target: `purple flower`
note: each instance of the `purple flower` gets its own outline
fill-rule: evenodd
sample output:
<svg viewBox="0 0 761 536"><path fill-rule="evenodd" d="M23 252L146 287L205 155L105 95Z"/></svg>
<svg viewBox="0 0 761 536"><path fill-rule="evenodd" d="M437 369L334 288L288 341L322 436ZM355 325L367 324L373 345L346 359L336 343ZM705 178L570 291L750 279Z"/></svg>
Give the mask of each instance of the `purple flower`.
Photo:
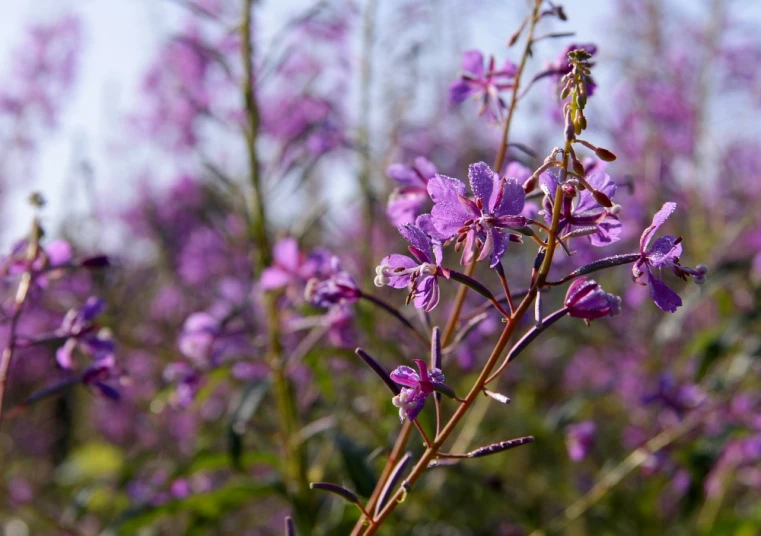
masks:
<svg viewBox="0 0 761 536"><path fill-rule="evenodd" d="M569 456L573 462L580 462L587 456L594 447L595 441L596 426L593 421L588 420L576 424L570 425L567 430L566 435L566 442Z"/></svg>
<svg viewBox="0 0 761 536"><path fill-rule="evenodd" d="M486 113L493 118L498 118L507 107L503 99L499 96L499 92L513 87L512 80L517 71L517 66L508 59L500 70L496 69L494 56L490 58L488 67L485 67L483 54L478 49L464 52L461 78L452 84L449 91L451 101L457 104L461 103L471 96L482 96L482 104L479 115Z"/></svg>
<svg viewBox="0 0 761 536"><path fill-rule="evenodd" d="M178 345L181 353L198 365L203 365L215 360L219 355L219 349L215 348L215 344L221 334L221 327L219 321L206 312L197 312L190 315L186 320L178 340Z"/></svg>
<svg viewBox="0 0 761 536"><path fill-rule="evenodd" d="M388 167L387 175L401 185L394 190L390 195L387 207L387 214L393 225L397 226L407 223L413 223L415 219L420 213L421 206L428 200L427 184L430 179L434 177L437 171L435 166L422 156L416 158L412 167L397 163Z"/></svg>
<svg viewBox="0 0 761 536"><path fill-rule="evenodd" d="M622 225L615 214L617 205L609 209L604 208L596 201L592 192L587 189L579 190L576 203L574 203L575 189L569 188L568 195L564 195L559 230L571 231L573 227L596 227L597 231L587 236L593 246L601 247L615 242L621 239ZM547 221L551 221L553 203L559 178L557 170L554 168L542 174L540 183L547 194L544 199L544 216ZM612 199L616 191L616 185L605 172L595 172L586 177L586 182L597 191Z"/></svg>
<svg viewBox="0 0 761 536"><path fill-rule="evenodd" d="M566 296L564 304L568 308L570 316L584 319L588 321L605 317L619 314L621 299L604 291L600 285L594 280L584 278L580 278L573 281L569 287Z"/></svg>
<svg viewBox="0 0 761 536"><path fill-rule="evenodd" d="M202 383L202 379L197 370L185 362L177 361L168 365L164 370L164 379L168 382L175 384L175 390L171 397L172 403L180 407L187 407L194 399L196 394Z"/></svg>
<svg viewBox="0 0 761 536"><path fill-rule="evenodd" d="M361 295L361 292L355 280L349 273L342 270L339 259L336 257L331 258L330 271L325 278L315 277L311 278L306 285L305 294L306 300L318 307L326 308L336 305L343 305L357 302Z"/></svg>
<svg viewBox="0 0 761 536"><path fill-rule="evenodd" d="M699 265L695 270L679 265L679 257L682 252L681 237L677 238L669 235L658 238L648 249L650 243L657 230L661 227L676 208L676 203L668 202L654 215L651 225L645 229L640 240L640 259L632 266L633 280L639 284L649 286L652 298L656 305L663 310L672 313L682 304L681 298L659 278L653 274L653 268L659 271L664 267L669 268L679 277L686 280L688 275L692 275L696 284L703 284L708 268L704 265ZM646 276L647 283L641 281L642 276Z"/></svg>
<svg viewBox="0 0 761 536"><path fill-rule="evenodd" d="M80 309L71 309L64 318L57 334L62 337L67 337L66 342L56 352L56 360L61 368L71 370L74 364L73 354L78 347L90 353L99 355L103 353L97 334L93 335L96 328L93 321L105 308L105 302L96 297L89 297Z"/></svg>
<svg viewBox="0 0 761 536"><path fill-rule="evenodd" d="M414 258L399 254L392 254L383 258L380 265L376 269L375 285L379 287L386 285L396 288L403 288L411 286L410 299L414 299L414 307L430 311L438 304L440 292L437 277L445 273L440 268L443 256L443 249L440 241L431 238L418 226L411 224L403 224L398 229L400 233L410 245L408 249Z"/></svg>
<svg viewBox="0 0 761 536"><path fill-rule="evenodd" d="M465 197L465 185L458 180L437 174L428 184L428 191L435 204L431 212L433 224L441 237L449 238L457 236L457 248L464 246L461 264L466 265L472 261L476 248L480 247L478 262L491 256L491 268L499 262L510 240L520 242L520 236L502 232L503 229L519 229L526 226L526 218L521 215L525 202L525 192L516 179L500 178L483 161L470 165L468 174L471 187L475 195L475 202Z"/></svg>
<svg viewBox="0 0 761 536"><path fill-rule="evenodd" d="M390 373L391 379L396 383L403 386L400 393L392 398L392 402L399 410L400 420L403 421L405 417L410 420L414 420L420 413L428 396L434 392L434 384L443 384L444 376L441 370L436 367L429 372L425 362L421 360L413 360L419 370L419 374L410 367L406 366L400 366Z"/></svg>

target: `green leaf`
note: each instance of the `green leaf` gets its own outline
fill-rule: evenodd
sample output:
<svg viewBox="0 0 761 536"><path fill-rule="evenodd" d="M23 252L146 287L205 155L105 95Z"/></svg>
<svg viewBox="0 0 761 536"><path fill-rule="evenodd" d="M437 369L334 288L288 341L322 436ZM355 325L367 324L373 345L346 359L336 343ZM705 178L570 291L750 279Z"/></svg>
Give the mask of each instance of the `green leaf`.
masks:
<svg viewBox="0 0 761 536"><path fill-rule="evenodd" d="M246 385L242 391L239 402L232 414L228 426L228 451L230 462L235 469L242 470L243 439L248 423L256 411L268 390L270 385L267 381L255 381Z"/></svg>
<svg viewBox="0 0 761 536"><path fill-rule="evenodd" d="M376 483L376 478L367 460L368 452L356 444L346 436L340 433L336 433L335 439L343 460L345 468L354 487L361 496L369 497L372 493Z"/></svg>

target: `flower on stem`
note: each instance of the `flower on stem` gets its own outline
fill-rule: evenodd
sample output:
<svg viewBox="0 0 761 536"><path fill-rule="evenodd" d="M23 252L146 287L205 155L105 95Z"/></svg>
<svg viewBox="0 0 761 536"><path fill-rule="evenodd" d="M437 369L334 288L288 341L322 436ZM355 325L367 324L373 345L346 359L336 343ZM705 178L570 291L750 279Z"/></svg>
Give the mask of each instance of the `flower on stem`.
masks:
<svg viewBox="0 0 761 536"><path fill-rule="evenodd" d="M564 77L566 77L572 73L572 67L569 58L569 53L576 50L584 50L590 58L595 55L597 51L597 46L591 43L585 44L576 44L574 43L567 46L553 63L548 64L547 71L555 73L555 79L558 84ZM596 88L596 84L590 75L586 75L584 80L588 96L592 96Z"/></svg>
<svg viewBox="0 0 761 536"><path fill-rule="evenodd" d="M380 265L376 269L375 285L379 287L386 285L396 288L412 287L407 302L412 299L416 308L422 308L427 312L432 310L438 304L440 292L437 278L440 274L446 276L448 272L441 269L443 254L441 242L431 238L418 225L404 224L398 228L400 234L410 243L409 250L413 257L397 254L392 254L383 258ZM425 222L426 218L421 217L421 221Z"/></svg>
<svg viewBox="0 0 761 536"><path fill-rule="evenodd" d="M570 317L581 318L588 322L592 320L619 314L620 310L621 299L617 296L605 292L602 288L596 281L582 277L573 281L568 289L564 303L568 309Z"/></svg>
<svg viewBox="0 0 761 536"><path fill-rule="evenodd" d="M513 78L517 72L517 66L508 59L501 69L496 69L496 62L492 55L487 66L485 66L483 54L478 49L464 52L461 78L452 84L449 91L451 101L456 104L460 104L471 96L482 98L482 105L479 112L480 115L486 114L495 119L500 117L507 106L499 93L514 86Z"/></svg>
<svg viewBox="0 0 761 536"><path fill-rule="evenodd" d="M417 417L424 407L425 401L434 391L434 384L443 384L444 380L443 372L439 368L434 368L429 371L425 362L417 359L412 361L418 366L419 374L410 367L406 366L400 366L390 373L390 378L396 383L402 386L401 392L392 399L393 405L399 408L400 421L406 418L412 421Z"/></svg>
<svg viewBox="0 0 761 536"><path fill-rule="evenodd" d="M566 442L569 456L573 462L579 462L586 458L594 446L595 442L596 425L593 421L588 420L576 424L570 425L567 430L566 437Z"/></svg>
<svg viewBox="0 0 761 536"><path fill-rule="evenodd" d="M340 262L338 258L334 256L330 262L330 269L324 278L316 277L311 278L307 283L305 291L305 299L317 307L327 308L336 305L342 305L354 303L360 298L361 292L354 278L347 272L342 270Z"/></svg>
<svg viewBox="0 0 761 536"><path fill-rule="evenodd" d="M114 345L108 329L99 329L94 322L95 318L105 309L105 303L97 297L90 297L81 308L70 310L64 318L58 334L63 337L68 337L64 345L56 351L56 360L61 368L68 370L74 369L74 353L77 349L90 358L90 362L82 374L82 382L86 385L96 388L102 395L112 399L119 399L119 392L105 382L112 378L115 364Z"/></svg>
<svg viewBox="0 0 761 536"><path fill-rule="evenodd" d="M311 277L329 276L332 256L325 248L316 248L308 255L300 252L296 239L289 236L278 241L273 248L273 260L272 265L263 270L259 283L260 287L265 290L272 290L287 287L290 291L294 288L301 288Z"/></svg>
<svg viewBox="0 0 761 536"><path fill-rule="evenodd" d="M222 332L220 322L211 315L205 312L197 312L192 314L186 319L181 333L178 340L178 345L181 353L196 364L201 365L216 361L221 353L216 344Z"/></svg>
<svg viewBox="0 0 761 536"><path fill-rule="evenodd" d="M612 199L616 192L616 185L605 172L595 172L585 178L586 182L593 188L594 192L586 188L579 191L577 196L576 189L568 185L565 193L559 226L559 230L571 231L573 227L595 227L596 231L588 235L588 239L593 246L601 247L616 242L621 238L622 226L616 214L616 205L610 208L603 207L595 197L595 193L603 193L608 199ZM541 184L544 191L548 193L543 202L545 220L551 221L554 198L559 178L559 170L552 168L541 175Z"/></svg>
<svg viewBox="0 0 761 536"><path fill-rule="evenodd" d="M387 175L401 185L390 194L387 207L387 214L393 225L397 226L407 223L412 223L419 214L422 206L428 199L427 185L429 180L434 177L437 171L435 166L425 158L421 156L416 158L412 167L397 163L388 166Z"/></svg>
<svg viewBox="0 0 761 536"><path fill-rule="evenodd" d="M696 284L703 284L708 268L704 265L699 265L694 269L681 266L679 262L679 257L682 253L681 238L668 235L659 238L650 246L651 241L657 230L661 227L676 208L676 203L668 202L654 215L651 225L645 229L640 239L640 259L632 266L633 280L639 284L649 286L652 298L656 305L663 310L672 313L682 304L681 298L658 277L653 272L654 268L660 273L662 268L670 268L680 279L687 280L687 276L692 276ZM646 283L641 280L644 275L647 279Z"/></svg>
<svg viewBox="0 0 761 536"><path fill-rule="evenodd" d="M525 193L520 183L514 179L500 178L484 161L470 165L468 174L471 187L475 196L475 202L465 197L465 186L460 180L438 175L428 182L428 191L435 204L431 212L433 224L440 235L447 238L456 237L456 248L463 247L461 265L468 265L473 259L476 248L480 247L479 261L491 257L491 268L500 262L509 241L521 242L520 236L510 233L504 233L503 229L523 229L528 221L521 215L525 202Z"/></svg>

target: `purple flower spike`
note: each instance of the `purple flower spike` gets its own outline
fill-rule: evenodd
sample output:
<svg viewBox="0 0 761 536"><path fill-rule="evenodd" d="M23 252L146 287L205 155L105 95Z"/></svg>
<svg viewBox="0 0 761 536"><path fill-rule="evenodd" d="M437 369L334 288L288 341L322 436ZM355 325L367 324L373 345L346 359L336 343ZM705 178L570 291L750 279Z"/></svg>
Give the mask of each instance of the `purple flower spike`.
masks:
<svg viewBox="0 0 761 536"><path fill-rule="evenodd" d="M474 258L476 249L480 247L479 262L491 256L491 268L500 262L510 240L520 242L520 236L502 231L506 229L520 229L526 226L526 218L521 215L525 202L525 193L520 183L515 179L500 178L485 162L477 162L469 167L469 180L475 197L474 201L464 196L466 186L458 180L438 175L428 183L428 191L435 203L431 213L433 225L442 237L448 239L456 236L456 248L463 247L461 265L468 265Z"/></svg>
<svg viewBox="0 0 761 536"><path fill-rule="evenodd" d="M570 316L588 321L605 317L619 314L621 299L604 291L600 285L594 280L583 278L579 278L572 282L567 292L564 304L568 308Z"/></svg>
<svg viewBox="0 0 761 536"><path fill-rule="evenodd" d="M330 269L324 278L316 277L311 278L307 283L305 291L305 299L317 307L328 308L335 305L345 305L353 303L359 300L361 293L359 287L353 277L347 272L342 270L340 262L338 258L334 256L330 262Z"/></svg>
<svg viewBox="0 0 761 536"><path fill-rule="evenodd" d="M421 360L413 360L420 373L407 366L401 366L390 373L390 378L396 383L403 386L400 393L392 398L392 403L398 408L401 422L405 419L414 420L423 409L426 398L434 392L434 384L444 384L444 375L440 369L434 368L429 371L425 362Z"/></svg>
<svg viewBox="0 0 761 536"><path fill-rule="evenodd" d="M406 166L402 164L392 164L387 170L387 175L396 182L400 184L390 195L387 207L387 214L393 225L397 226L407 223L413 223L416 217L420 214L422 205L428 200L427 184L430 179L434 177L437 171L435 166L429 161L423 157L416 157L413 166Z"/></svg>
<svg viewBox="0 0 761 536"><path fill-rule="evenodd" d="M405 224L399 227L399 233L410 243L409 250L413 258L399 254L392 254L385 257L376 269L375 285L379 287L386 285L396 288L412 287L408 299L413 299L415 307L430 311L438 304L440 294L438 280L439 275L447 276L447 271L440 268L443 256L443 249L440 241L430 237L417 225ZM427 219L420 216L419 220L426 226Z"/></svg>
<svg viewBox="0 0 761 536"><path fill-rule="evenodd" d="M676 203L668 202L654 215L651 225L645 229L640 240L640 259L632 266L633 280L639 284L649 286L652 298L656 305L663 310L672 313L682 304L681 298L658 277L653 274L653 269L657 269L660 274L661 268L669 268L681 279L686 280L688 276L692 276L696 284L703 284L708 268L704 265L699 265L694 269L681 266L679 262L679 257L682 253L681 238L668 235L658 238L650 247L650 242L657 231L666 221L676 208ZM646 283L641 280L644 275L647 279Z"/></svg>
<svg viewBox="0 0 761 536"><path fill-rule="evenodd" d="M450 88L450 100L456 104L460 104L470 97L481 98L482 104L479 115L487 114L492 118L499 118L507 107L499 92L513 88L513 79L517 71L517 66L508 59L501 69L497 69L493 55L485 67L483 54L477 50L472 50L464 53L462 68L462 73L460 79L453 83Z"/></svg>
<svg viewBox="0 0 761 536"><path fill-rule="evenodd" d="M601 247L616 242L621 238L622 226L617 216L620 206L616 205L610 208L606 208L600 205L589 190L585 189L580 191L574 204L574 197L565 195L559 225L559 230L571 231L575 227L596 227L597 231L587 236L592 246ZM558 171L553 168L542 174L540 180L541 187L550 194L544 198L543 206L545 219L551 221L555 194L558 182ZM605 172L599 171L587 175L586 180L594 189L612 199L616 192L616 185Z"/></svg>
<svg viewBox="0 0 761 536"><path fill-rule="evenodd" d="M596 424L592 421L588 420L569 426L567 430L566 441L569 456L573 462L579 462L586 458L593 448L595 443Z"/></svg>

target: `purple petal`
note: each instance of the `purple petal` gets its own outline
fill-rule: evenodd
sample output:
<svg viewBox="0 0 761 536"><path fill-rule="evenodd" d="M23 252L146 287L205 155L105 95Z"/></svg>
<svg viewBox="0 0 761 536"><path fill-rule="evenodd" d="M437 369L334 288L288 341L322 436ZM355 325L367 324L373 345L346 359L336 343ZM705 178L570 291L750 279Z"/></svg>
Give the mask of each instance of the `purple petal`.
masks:
<svg viewBox="0 0 761 536"><path fill-rule="evenodd" d="M423 309L427 312L429 312L435 308L439 300L439 285L436 277L432 276L428 276L418 282L417 290L413 302L415 307L419 309Z"/></svg>
<svg viewBox="0 0 761 536"><path fill-rule="evenodd" d="M452 103L459 104L465 101L470 95L475 93L479 89L471 83L465 80L460 79L452 83L449 89L449 98Z"/></svg>
<svg viewBox="0 0 761 536"><path fill-rule="evenodd" d="M409 269L417 267L418 263L409 257L399 254L392 254L381 260L381 265L389 265L392 269L397 268ZM393 275L393 269L389 277L390 281L387 285L398 289L407 287L410 282L410 275L408 274L397 276Z"/></svg>
<svg viewBox="0 0 761 536"><path fill-rule="evenodd" d="M64 345L57 349L56 354L56 361L61 368L69 370L73 368L73 357L72 359L73 352L77 344L77 340L74 338L68 338Z"/></svg>
<svg viewBox="0 0 761 536"><path fill-rule="evenodd" d="M434 164L424 157L420 156L415 158L414 162L414 166L424 179L429 180L435 176L437 172L437 169Z"/></svg>
<svg viewBox="0 0 761 536"><path fill-rule="evenodd" d="M416 172L409 167L399 163L395 163L387 168L386 172L389 177L395 181L405 186L420 187L425 187L424 183Z"/></svg>
<svg viewBox="0 0 761 536"><path fill-rule="evenodd" d="M479 79L483 78L484 72L484 63L483 54L478 50L470 50L463 53L462 70L465 72L473 75Z"/></svg>
<svg viewBox="0 0 761 536"><path fill-rule="evenodd" d="M498 177L485 162L479 162L469 165L468 176L472 190L476 198L480 198L486 205L491 198L494 188L494 184Z"/></svg>
<svg viewBox="0 0 761 536"><path fill-rule="evenodd" d="M622 224L614 215L610 215L597 225L598 230L597 233L590 235L589 238L591 244L596 247L602 247L621 240Z"/></svg>
<svg viewBox="0 0 761 536"><path fill-rule="evenodd" d="M420 381L420 377L415 370L408 366L400 366L390 373L391 379L397 384L412 388L416 387Z"/></svg>
<svg viewBox="0 0 761 536"><path fill-rule="evenodd" d="M422 206L427 201L428 197L425 190L395 189L389 197L386 213L393 225L398 226L407 223L413 223Z"/></svg>
<svg viewBox="0 0 761 536"><path fill-rule="evenodd" d="M668 235L657 239L647 253L647 262L653 267L660 267L666 264L670 261L674 263L682 253L682 246L678 239L672 236Z"/></svg>
<svg viewBox="0 0 761 536"><path fill-rule="evenodd" d="M491 206L492 203L495 203L498 196L498 192L494 193L490 202L491 214L497 217L507 215L519 215L523 210L525 203L525 193L521 184L515 179L511 179L506 180L502 193L501 201L498 206Z"/></svg>
<svg viewBox="0 0 761 536"><path fill-rule="evenodd" d="M442 242L450 238L441 234L435 227L431 214L423 214L416 219L415 224L432 239L432 249L437 266L440 266L443 260L443 247Z"/></svg>
<svg viewBox="0 0 761 536"><path fill-rule="evenodd" d="M603 193L612 199L616 191L616 185L606 173L601 172L592 174L587 177L587 182L595 189ZM575 208L574 212L578 214L593 210L601 210L602 208L594 198L589 190L585 190L579 193L579 200Z"/></svg>
<svg viewBox="0 0 761 536"><path fill-rule="evenodd" d="M472 218L471 213L458 201L456 202L444 202L435 204L431 212L434 224L438 232L442 235L450 238L456 234L459 229L463 226L464 222Z"/></svg>
<svg viewBox="0 0 761 536"><path fill-rule="evenodd" d="M399 227L398 230L403 237L414 247L423 253L426 257L427 262L431 263L435 263L432 253L432 246L430 238L418 227L412 224L404 224Z"/></svg>
<svg viewBox="0 0 761 536"><path fill-rule="evenodd" d="M293 237L289 237L280 240L276 243L273 249L273 256L276 264L288 271L293 272L297 272L300 262L300 255L297 241Z"/></svg>
<svg viewBox="0 0 761 536"><path fill-rule="evenodd" d="M265 290L270 290L280 288L288 284L292 280L292 275L275 266L264 269L261 275L259 283L260 287Z"/></svg>
<svg viewBox="0 0 761 536"><path fill-rule="evenodd" d="M69 263L72 258L72 249L70 244L65 240L59 239L51 242L48 245L45 249L47 255L51 266L58 266Z"/></svg>
<svg viewBox="0 0 761 536"><path fill-rule="evenodd" d="M502 232L496 229L492 230L493 236L494 249L493 249L490 267L493 268L499 263L507 248L507 245L510 241L509 236Z"/></svg>
<svg viewBox="0 0 761 536"><path fill-rule="evenodd" d="M654 216L651 224L643 233L640 240L640 249L643 253L649 244L653 236L656 232L676 209L676 203L672 202L666 202L663 206Z"/></svg>
<svg viewBox="0 0 761 536"><path fill-rule="evenodd" d="M427 191L434 203L447 202L457 202L459 196L465 194L466 190L465 184L456 179L438 174L429 180L427 187Z"/></svg>
<svg viewBox="0 0 761 536"><path fill-rule="evenodd" d="M678 294L668 287L664 282L650 274L648 274L648 282L652 298L656 305L661 309L668 312L674 313L678 307L682 305L682 301Z"/></svg>
<svg viewBox="0 0 761 536"><path fill-rule="evenodd" d="M527 180L531 176L532 172L530 169L519 162L515 161L509 163L505 171L504 176L508 178L513 178L517 180L521 184Z"/></svg>

